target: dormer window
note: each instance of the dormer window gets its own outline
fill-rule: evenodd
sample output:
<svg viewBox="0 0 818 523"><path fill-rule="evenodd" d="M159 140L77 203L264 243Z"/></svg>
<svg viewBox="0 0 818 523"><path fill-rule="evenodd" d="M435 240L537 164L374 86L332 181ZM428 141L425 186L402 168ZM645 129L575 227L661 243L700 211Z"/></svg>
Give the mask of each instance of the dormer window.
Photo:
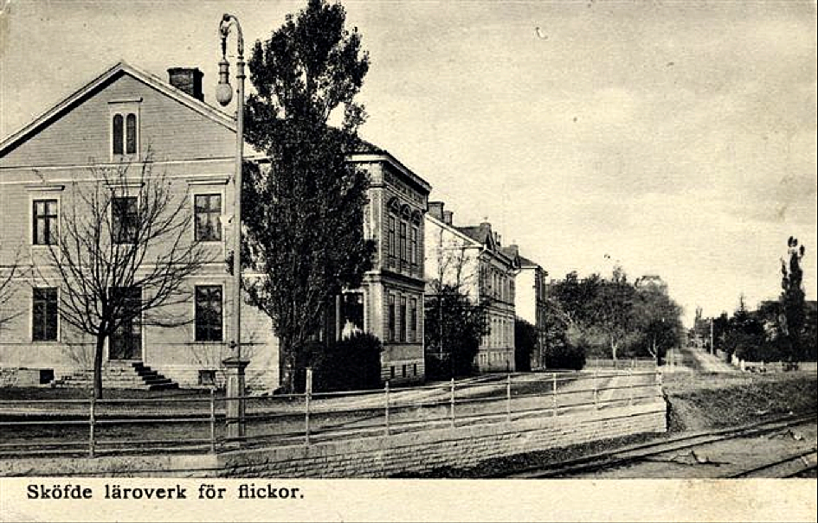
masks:
<svg viewBox="0 0 818 523"><path fill-rule="evenodd" d="M133 156L138 155L139 149L139 108L141 98L134 100L122 100L109 102L110 115L111 121L111 152L113 160L117 160L123 156Z"/></svg>

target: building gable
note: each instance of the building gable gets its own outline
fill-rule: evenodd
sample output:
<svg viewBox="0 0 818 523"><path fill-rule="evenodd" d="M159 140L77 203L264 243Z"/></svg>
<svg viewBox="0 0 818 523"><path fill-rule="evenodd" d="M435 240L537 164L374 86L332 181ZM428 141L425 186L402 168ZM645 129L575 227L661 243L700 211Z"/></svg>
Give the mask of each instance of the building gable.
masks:
<svg viewBox="0 0 818 523"><path fill-rule="evenodd" d="M33 166L37 167L79 165L117 161L112 155L112 115L118 107L127 107L137 113L138 147L141 158L150 150L154 160L186 160L229 157L234 154L236 132L231 118L156 78L120 63L58 104L28 126L0 144L0 168Z"/></svg>

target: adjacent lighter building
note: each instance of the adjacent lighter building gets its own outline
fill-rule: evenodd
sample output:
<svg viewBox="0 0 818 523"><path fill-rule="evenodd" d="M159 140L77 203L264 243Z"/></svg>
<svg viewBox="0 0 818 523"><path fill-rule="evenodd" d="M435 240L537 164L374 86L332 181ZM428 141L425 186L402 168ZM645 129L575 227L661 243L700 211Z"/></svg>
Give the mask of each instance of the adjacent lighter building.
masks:
<svg viewBox="0 0 818 523"><path fill-rule="evenodd" d="M547 285L546 278L549 274L539 264L519 254L519 271L516 276L515 312L517 316L533 325L537 332L537 345L531 355L531 370L546 368L546 324L547 312L546 293ZM516 252L518 251L516 244L510 247Z"/></svg>
<svg viewBox="0 0 818 523"><path fill-rule="evenodd" d="M59 381L87 381L94 341L71 328L56 312L61 289L57 278L44 283L31 279L33 261L46 252L73 212L84 212L76 195L82 184L94 181L95 170L127 164L136 174L150 157L153 171L161 171L169 182L174 199L186 198L192 217L188 241L202 243L215 259L186 281L190 302L167 307L164 312L190 320L182 326L168 328L146 325L138 319L121 328L105 349L105 378L111 386L140 384L144 374L154 383L188 386L208 386L222 380L221 363L230 353L231 278L225 269L226 241L230 239L236 135L234 119L204 102L201 73L196 69L170 68L168 82L123 63L118 63L0 144L0 270L7 269L18 259L22 263L14 287L14 303L18 313L0 332L0 364L6 384ZM278 343L272 332L270 320L253 307L245 307L243 318L244 355L253 361L247 369L248 385L258 389L272 389L278 384ZM157 381L146 366L168 379Z"/></svg>
<svg viewBox="0 0 818 523"><path fill-rule="evenodd" d="M425 243L426 273L427 280L438 280L448 284L457 285L475 302L482 300L488 303L487 319L491 332L483 338L474 363L479 372L500 371L511 371L515 369L514 347L515 297L515 276L519 267L519 260L514 250L502 247L500 236L493 231L490 223L485 222L475 226L454 226L452 212L445 210L443 202L430 202L426 220ZM434 298L430 286L427 290L427 297Z"/></svg>

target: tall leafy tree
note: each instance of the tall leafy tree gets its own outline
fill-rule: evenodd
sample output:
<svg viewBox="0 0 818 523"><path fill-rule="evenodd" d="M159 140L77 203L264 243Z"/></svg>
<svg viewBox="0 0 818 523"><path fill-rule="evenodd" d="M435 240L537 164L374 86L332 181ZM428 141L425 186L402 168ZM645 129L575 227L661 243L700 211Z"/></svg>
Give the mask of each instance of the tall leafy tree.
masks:
<svg viewBox="0 0 818 523"><path fill-rule="evenodd" d="M538 341L538 335L536 327L524 319L516 316L515 321L515 369L519 372L531 371L531 357L536 349Z"/></svg>
<svg viewBox="0 0 818 523"><path fill-rule="evenodd" d="M783 330L789 345L788 356L790 361L802 357L801 335L804 328L806 315L805 310L805 293L802 285L803 273L801 262L805 253L805 245L800 245L797 239L791 236L788 240L788 249L787 260L781 259L782 288L780 300L782 306L785 323Z"/></svg>
<svg viewBox="0 0 818 523"><path fill-rule="evenodd" d="M619 353L628 336L634 330L635 322L633 311L633 306L635 295L635 288L627 280L627 276L620 267L615 267L611 280L606 280L600 289L593 304L593 323L605 336L609 347L612 359L617 360Z"/></svg>
<svg viewBox="0 0 818 523"><path fill-rule="evenodd" d="M325 0L311 0L296 16L288 15L284 23L265 42L256 41L249 61L250 77L256 92L247 99L245 116L247 141L267 154L269 165L248 165L243 190L245 196L242 220L245 229L244 260L263 277L245 281L251 302L271 317L280 345L280 372L282 389L293 392L298 364L307 341L317 338L328 307L343 288L360 286L364 272L370 268L375 243L364 238L364 208L367 201L368 176L345 159L361 145L356 131L365 119L364 107L354 101L369 67L368 54L362 50L359 32L345 29L346 10L338 3L330 4Z"/></svg>
<svg viewBox="0 0 818 523"><path fill-rule="evenodd" d="M636 293L634 299L634 311L635 325L642 333L641 347L649 354L658 361L662 360L669 349L679 345L682 341L683 329L681 318L681 307L669 296L666 283L659 276L643 276L635 281Z"/></svg>

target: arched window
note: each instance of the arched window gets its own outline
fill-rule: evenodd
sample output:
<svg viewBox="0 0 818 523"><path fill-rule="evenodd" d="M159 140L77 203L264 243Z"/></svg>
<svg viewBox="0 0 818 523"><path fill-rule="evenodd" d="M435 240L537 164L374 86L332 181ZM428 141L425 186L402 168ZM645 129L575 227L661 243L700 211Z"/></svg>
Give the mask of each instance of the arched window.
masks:
<svg viewBox="0 0 818 523"><path fill-rule="evenodd" d="M137 147L137 126L136 115L132 113L129 113L126 118L126 154L135 154Z"/></svg>
<svg viewBox="0 0 818 523"><path fill-rule="evenodd" d="M122 115L116 114L113 118L113 127L112 131L113 137L113 154L118 154L120 155L124 153L123 138L124 120Z"/></svg>

